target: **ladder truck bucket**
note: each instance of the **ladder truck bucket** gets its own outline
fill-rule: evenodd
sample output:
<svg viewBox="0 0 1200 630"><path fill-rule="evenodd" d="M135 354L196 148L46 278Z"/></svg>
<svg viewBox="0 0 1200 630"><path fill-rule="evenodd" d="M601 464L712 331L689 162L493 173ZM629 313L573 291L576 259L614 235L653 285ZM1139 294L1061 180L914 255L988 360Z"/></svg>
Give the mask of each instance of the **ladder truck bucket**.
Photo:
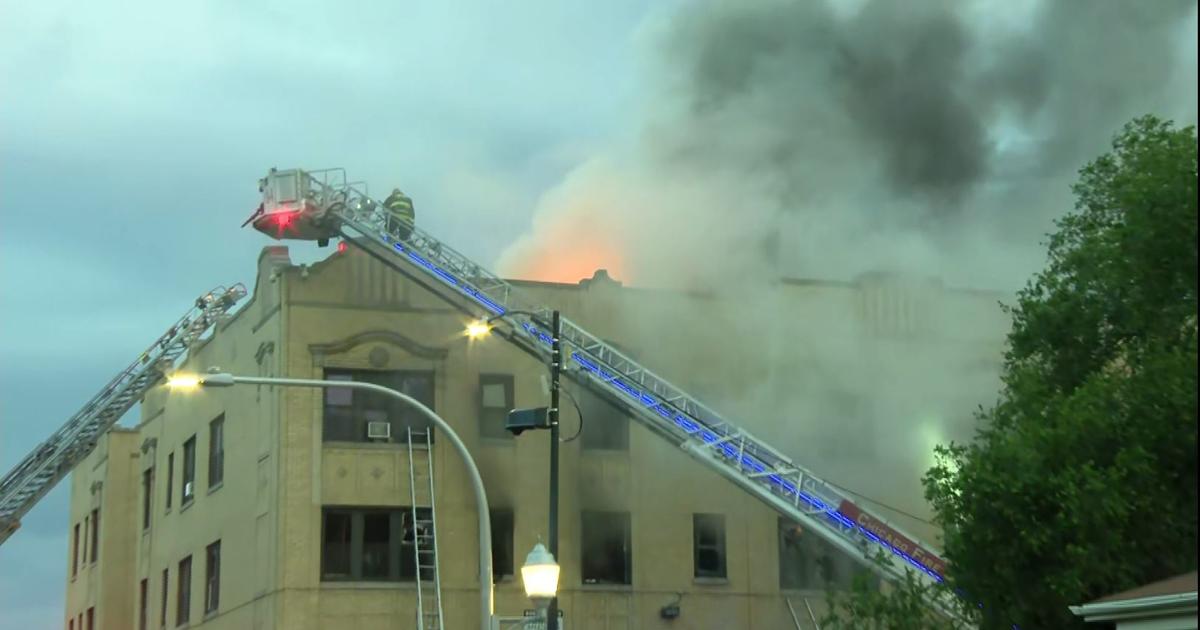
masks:
<svg viewBox="0 0 1200 630"><path fill-rule="evenodd" d="M327 212L337 201L336 196L329 193L329 187L314 187L312 177L308 172L298 169L279 170L271 169L265 177L259 180L259 189L262 196L261 205L250 221L255 229L277 240L315 240L323 245L338 234L335 218Z"/></svg>

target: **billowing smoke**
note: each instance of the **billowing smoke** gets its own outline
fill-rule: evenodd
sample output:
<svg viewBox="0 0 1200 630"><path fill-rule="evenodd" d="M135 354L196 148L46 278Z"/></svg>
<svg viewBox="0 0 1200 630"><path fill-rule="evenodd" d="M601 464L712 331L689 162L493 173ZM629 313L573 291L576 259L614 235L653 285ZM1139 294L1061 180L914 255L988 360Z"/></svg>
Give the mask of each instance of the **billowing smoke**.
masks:
<svg viewBox="0 0 1200 630"><path fill-rule="evenodd" d="M1040 265L1037 243L1055 217L1070 208L1069 185L1078 167L1101 150L1124 121L1147 112L1195 121L1195 0L1006 3L870 0L853 7L816 2L754 1L692 3L647 27L646 102L631 134L574 171L540 202L532 230L501 256L501 272L523 277L574 280L601 266L634 283L723 286L729 278L769 270L789 276L845 277L882 267L945 276L952 284L1012 288Z"/></svg>
<svg viewBox="0 0 1200 630"><path fill-rule="evenodd" d="M574 282L603 267L628 284L698 290L709 296L700 310L687 300L628 306L619 322L652 367L697 366L681 383L820 472L920 512L920 475L928 465L933 440L970 438L973 408L994 402L1005 322L966 317L940 302L933 284L1012 291L1044 264L1042 237L1072 204L1070 185L1079 167L1106 149L1113 134L1132 117L1152 112L1188 125L1196 121L1196 1L989 2L865 0L852 6L811 1L693 2L647 26L646 100L629 133L581 165L541 199L530 231L501 256L500 271L507 276ZM857 316L852 301L835 308L787 300L774 284L780 276L849 281L876 270L914 278L903 291L920 303L927 333L901 341L873 337L848 324ZM982 326L988 343L966 342Z"/></svg>

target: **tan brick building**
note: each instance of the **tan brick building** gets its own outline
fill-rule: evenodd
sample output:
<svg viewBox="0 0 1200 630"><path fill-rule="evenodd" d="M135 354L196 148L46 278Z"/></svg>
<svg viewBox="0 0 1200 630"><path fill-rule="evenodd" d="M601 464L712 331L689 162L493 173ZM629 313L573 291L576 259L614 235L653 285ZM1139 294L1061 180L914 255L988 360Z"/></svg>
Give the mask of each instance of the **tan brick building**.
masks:
<svg viewBox="0 0 1200 630"><path fill-rule="evenodd" d="M80 530L80 543L71 541L66 628L94 628L351 629L412 627L416 622L407 428L422 425L409 411L350 391L240 386L187 392L156 388L144 399L137 429L113 431L72 477L71 531ZM560 516L560 603L569 630L656 628L796 628L784 597L790 598L805 629L810 627L805 599L819 616L826 584L845 584L854 564L847 558L827 557L822 544L782 523L775 512L573 384L568 390L580 404L586 421L579 439L563 444ZM284 247L270 247L261 255L256 288L250 301L187 358L186 369L199 371L214 365L233 374L367 380L405 391L435 409L462 436L483 474L491 508L497 577L496 614L518 616L530 606L514 573L546 527L548 447L544 431L509 437L501 427L509 408L544 406L543 365L498 338L470 341L461 334L469 317L409 279L352 250L309 267L292 265ZM978 370L981 388L991 384L1006 326L991 294L945 290L934 282L905 288L883 277L865 277L854 283L780 282L773 287L769 312L789 314L782 328L802 331L821 321L820 334L760 335L729 324L728 310L711 305L711 296L625 287L601 277L576 284L516 283L533 301L551 305L695 392L741 412L768 409L760 384L796 389L787 379L805 380L805 357L835 352L864 334L877 341L868 350L906 357L920 367L919 348L933 343L952 350L966 371ZM473 498L462 462L435 431L433 451L444 620L449 629L478 627L477 528ZM829 439L845 428L757 419L746 424L791 446ZM869 490L890 497L897 475L884 471ZM833 469L860 452L820 447ZM389 422L391 441L367 440L369 422ZM872 452L891 437L864 435L853 443ZM571 435L579 421L564 398L563 433ZM660 609L676 602L682 613L676 620L660 619ZM91 527L98 520L99 555L92 563ZM421 484L427 451L417 448L416 475ZM706 308L715 322L679 317ZM742 358L728 356L729 343L750 348ZM73 560L86 539L89 562ZM930 315L971 324L945 327ZM712 342L712 330L722 330L730 339ZM870 464L883 469L891 463L881 455Z"/></svg>

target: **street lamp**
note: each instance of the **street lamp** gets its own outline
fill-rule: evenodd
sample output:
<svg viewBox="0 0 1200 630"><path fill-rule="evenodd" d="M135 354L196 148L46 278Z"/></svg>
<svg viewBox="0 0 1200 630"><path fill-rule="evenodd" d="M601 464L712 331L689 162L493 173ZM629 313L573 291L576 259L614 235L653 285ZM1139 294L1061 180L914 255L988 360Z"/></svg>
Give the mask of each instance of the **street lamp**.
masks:
<svg viewBox="0 0 1200 630"><path fill-rule="evenodd" d="M539 541L527 556L521 571L526 595L540 611L545 611L550 602L556 598L560 568L552 554L548 552Z"/></svg>
<svg viewBox="0 0 1200 630"><path fill-rule="evenodd" d="M330 388L343 388L370 391L397 399L415 409L436 426L447 438L466 464L472 484L477 504L479 528L479 565L481 630L490 630L494 608L494 592L491 535L489 512L485 489L478 469L465 445L445 420L416 399L386 387L364 382L282 378L237 376L211 368L208 373L199 375L179 374L169 377L167 385L173 389L194 389L198 387L228 387L236 384L273 385L289 387Z"/></svg>
<svg viewBox="0 0 1200 630"><path fill-rule="evenodd" d="M549 553L552 559L558 552L559 457L559 424L560 378L562 368L561 337L561 317L558 309L551 312L551 363L550 406L548 412L548 427L550 431L549 515L548 533ZM527 311L510 310L483 320L472 322L467 329L467 336L475 339L487 334L491 329L492 322L503 317L521 314L540 322L537 314ZM551 594L547 616L547 630L558 630L557 616L558 610L556 595Z"/></svg>

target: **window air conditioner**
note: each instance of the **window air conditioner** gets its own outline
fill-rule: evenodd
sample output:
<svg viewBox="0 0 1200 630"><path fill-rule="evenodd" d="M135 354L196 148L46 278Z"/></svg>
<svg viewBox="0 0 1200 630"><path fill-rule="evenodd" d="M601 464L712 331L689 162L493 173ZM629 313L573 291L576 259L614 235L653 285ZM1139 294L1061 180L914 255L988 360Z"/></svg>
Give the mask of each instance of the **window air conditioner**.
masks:
<svg viewBox="0 0 1200 630"><path fill-rule="evenodd" d="M391 436L391 426L389 422L381 421L367 422L367 438L373 440L388 440Z"/></svg>

